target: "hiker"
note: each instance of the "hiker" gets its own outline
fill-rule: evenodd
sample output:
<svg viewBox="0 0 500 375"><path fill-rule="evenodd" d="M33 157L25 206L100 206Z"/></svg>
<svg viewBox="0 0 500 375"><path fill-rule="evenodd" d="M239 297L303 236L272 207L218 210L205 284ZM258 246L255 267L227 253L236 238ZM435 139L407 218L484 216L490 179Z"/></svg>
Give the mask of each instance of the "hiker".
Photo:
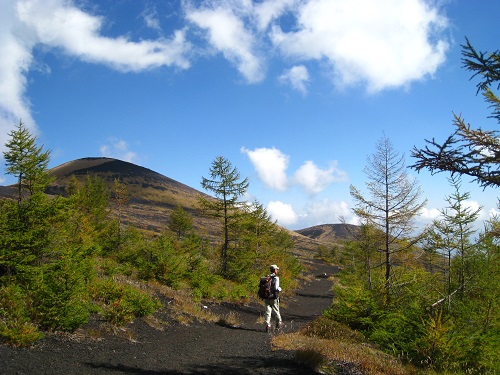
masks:
<svg viewBox="0 0 500 375"><path fill-rule="evenodd" d="M282 289L279 285L279 277L277 276L279 272L279 267L274 264L270 266L271 275L267 275L273 279L272 286L273 298L264 299L265 307L265 314L266 332L269 332L271 328L271 316L274 311L274 315L275 313L276 327L277 329L281 329L283 326L282 319L280 314L279 301L279 293Z"/></svg>

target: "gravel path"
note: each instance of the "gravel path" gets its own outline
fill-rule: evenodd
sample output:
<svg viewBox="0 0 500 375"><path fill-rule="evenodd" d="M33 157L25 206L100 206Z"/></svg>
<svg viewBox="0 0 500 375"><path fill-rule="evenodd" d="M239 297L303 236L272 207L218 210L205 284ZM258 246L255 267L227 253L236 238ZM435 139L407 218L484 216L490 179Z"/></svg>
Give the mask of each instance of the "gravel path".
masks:
<svg viewBox="0 0 500 375"><path fill-rule="evenodd" d="M164 331L158 331L137 319L132 328L136 335L135 343L117 336L107 336L101 341L71 340L64 336L53 335L42 340L30 349L16 349L0 345L0 374L62 374L123 374L146 375L226 374L271 375L277 374L298 375L316 374L315 372L296 363L293 352L278 350L271 350L271 338L277 331L266 335L262 321L263 306L259 304L241 305L221 304L207 307L217 309L217 313L233 311L240 317L243 323L239 328L226 327L211 323L198 323L188 326L177 324L168 325ZM330 305L332 300L331 281L323 277L314 277L291 299L282 304L281 312L286 325L284 333L294 331L307 322L315 318ZM311 273L315 276L336 272L334 267L316 263Z"/></svg>

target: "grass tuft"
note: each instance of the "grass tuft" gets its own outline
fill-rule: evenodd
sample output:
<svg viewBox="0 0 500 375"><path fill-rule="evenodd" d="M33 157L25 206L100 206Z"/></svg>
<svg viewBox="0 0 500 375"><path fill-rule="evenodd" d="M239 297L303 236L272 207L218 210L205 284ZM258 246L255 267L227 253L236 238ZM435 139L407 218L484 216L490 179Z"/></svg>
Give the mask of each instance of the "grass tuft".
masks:
<svg viewBox="0 0 500 375"><path fill-rule="evenodd" d="M232 311L231 311L223 316L221 316L217 322L217 324L226 327L240 327L242 324L242 320L240 316L236 313Z"/></svg>
<svg viewBox="0 0 500 375"><path fill-rule="evenodd" d="M295 351L298 361L324 373L335 374L339 367L345 368L349 367L354 373L377 375L396 375L417 374L414 369L408 366L404 366L398 359L380 351L362 339L360 334L336 322L329 323L320 318L298 332L276 336L272 340L273 348Z"/></svg>

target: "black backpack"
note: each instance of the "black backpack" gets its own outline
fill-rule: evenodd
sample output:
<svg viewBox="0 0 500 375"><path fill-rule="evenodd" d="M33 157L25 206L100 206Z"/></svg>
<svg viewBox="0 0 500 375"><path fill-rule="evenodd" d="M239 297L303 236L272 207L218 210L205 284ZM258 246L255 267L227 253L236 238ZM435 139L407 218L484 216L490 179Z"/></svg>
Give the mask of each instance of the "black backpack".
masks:
<svg viewBox="0 0 500 375"><path fill-rule="evenodd" d="M270 276L261 277L260 280L258 292L258 296L262 299L275 299L277 298L277 294L274 289L274 276L268 275Z"/></svg>

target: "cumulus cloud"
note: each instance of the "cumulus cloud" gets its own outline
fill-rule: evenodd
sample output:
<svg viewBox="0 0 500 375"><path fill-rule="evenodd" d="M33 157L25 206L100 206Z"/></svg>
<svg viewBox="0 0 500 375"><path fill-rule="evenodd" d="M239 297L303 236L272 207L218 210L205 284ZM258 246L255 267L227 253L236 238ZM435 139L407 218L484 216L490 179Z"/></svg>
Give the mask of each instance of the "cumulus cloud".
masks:
<svg viewBox="0 0 500 375"><path fill-rule="evenodd" d="M326 223L331 224L339 223L342 217L347 223L353 224L357 224L356 220L351 211L347 202L343 201L332 201L328 199L324 199L319 201L313 201L307 204L304 209L305 214L301 218L301 224L303 227L307 227Z"/></svg>
<svg viewBox="0 0 500 375"><path fill-rule="evenodd" d="M438 219L441 215L441 211L439 209L435 208L430 208L423 207L419 213L419 218L423 219L425 221L430 221Z"/></svg>
<svg viewBox="0 0 500 375"><path fill-rule="evenodd" d="M18 20L35 36L35 42L60 49L70 55L76 56L86 61L106 64L124 71L138 71L163 66L176 66L182 68L189 68L189 62L184 56L189 47L185 40L183 30L176 31L172 39L144 40L137 42L132 41L124 36L112 38L101 35L101 31L103 24L103 18L88 14L77 8L67 1L59 0L27 0L18 2L16 15Z"/></svg>
<svg viewBox="0 0 500 375"><path fill-rule="evenodd" d="M221 1L205 0L196 8L192 2L186 1L185 12L188 20L207 32L207 38L211 45L233 63L249 83L260 82L264 77L264 68L267 62L257 50L272 50L265 56L275 56L276 47L284 60L291 58L295 61L313 61L328 65L334 83L339 86L366 84L369 91L379 91L384 89L405 86L410 82L432 76L444 61L448 45L443 33L449 23L437 7L424 0L354 0L350 1L336 0L271 0L260 2L248 0ZM291 84L294 89L305 92L309 76L305 68L300 65L285 72L279 79Z"/></svg>
<svg viewBox="0 0 500 375"><path fill-rule="evenodd" d="M334 182L347 181L347 174L337 167L337 162L332 162L328 169L322 169L316 166L315 162L307 161L295 172L294 180L310 194L317 194L326 188L326 187Z"/></svg>
<svg viewBox="0 0 500 375"><path fill-rule="evenodd" d="M129 162L135 162L137 157L137 153L133 151L129 150L129 146L127 142L121 139L115 138L109 139L110 144L106 144L99 147L102 156L107 157L113 158Z"/></svg>
<svg viewBox="0 0 500 375"><path fill-rule="evenodd" d="M226 59L236 66L239 71L245 78L248 82L253 83L261 81L264 77L264 67L256 52L256 41L252 32L246 27L243 19L241 19L227 3L207 5L201 8L195 8L191 6L186 9L186 18L191 22L200 28L207 31L207 38L209 42L215 49L223 54ZM232 6L238 5L237 1Z"/></svg>
<svg viewBox="0 0 500 375"><path fill-rule="evenodd" d="M31 114L30 104L26 96L27 85L26 74L37 65L33 60L33 49L39 45L50 48L92 63L104 64L118 70L138 72L147 69L163 66L168 66L186 69L191 65L186 57L192 46L186 41L184 30L179 30L174 33L171 39L143 40L136 42L130 40L125 36L110 38L102 35L101 30L104 23L103 18L85 12L76 7L71 0L3 0L0 15L0 94L0 148L4 145L7 132L21 119L31 131L36 132L35 122Z"/></svg>
<svg viewBox="0 0 500 375"><path fill-rule="evenodd" d="M286 172L289 161L289 157L276 148L258 148L253 150L249 150L243 147L240 152L247 154L258 175L259 179L268 187L281 191L286 190L288 185L288 178Z"/></svg>
<svg viewBox="0 0 500 375"><path fill-rule="evenodd" d="M347 181L347 173L339 168L336 161L332 161L327 169L321 169L312 161L306 161L295 173L293 178L289 179L287 173L290 157L279 150L275 148L258 148L251 150L242 147L241 152L247 155L256 171L258 177L266 186L279 191L284 191L288 189L291 183L299 186L312 195L318 194L332 183Z"/></svg>
<svg viewBox="0 0 500 375"><path fill-rule="evenodd" d="M310 79L308 71L306 67L302 65L298 65L291 68L292 69L285 70L283 74L278 78L281 82L289 84L292 88L304 94L308 93L307 92L307 85Z"/></svg>
<svg viewBox="0 0 500 375"><path fill-rule="evenodd" d="M254 4L254 12L257 25L260 30L265 30L271 23L273 21L277 19L288 9L292 9L297 2L297 0L269 0Z"/></svg>
<svg viewBox="0 0 500 375"><path fill-rule="evenodd" d="M405 85L409 82L434 74L439 66L443 63L448 43L438 35L447 25L447 20L424 0L354 0L350 1L332 0L310 0L301 3L296 12L297 26L291 31L284 31L277 23L273 27L271 37L275 45L279 47L283 54L305 60L327 61L333 69L336 85L351 85L366 81L369 90L374 91Z"/></svg>
<svg viewBox="0 0 500 375"><path fill-rule="evenodd" d="M287 204L280 201L271 201L268 205L266 210L273 220L277 220L278 224L282 226L289 226L295 224L299 220L298 215L294 211L291 204Z"/></svg>

